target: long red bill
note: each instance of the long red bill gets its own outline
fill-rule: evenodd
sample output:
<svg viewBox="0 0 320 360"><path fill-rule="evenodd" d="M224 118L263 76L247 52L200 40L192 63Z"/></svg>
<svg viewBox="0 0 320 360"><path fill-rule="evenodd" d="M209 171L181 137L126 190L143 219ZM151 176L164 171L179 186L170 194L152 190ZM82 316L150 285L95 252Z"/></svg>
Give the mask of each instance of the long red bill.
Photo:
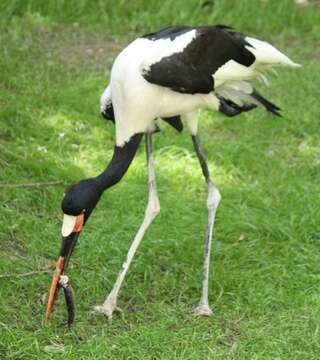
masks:
<svg viewBox="0 0 320 360"><path fill-rule="evenodd" d="M57 297L57 293L59 288L59 283L62 274L63 276L65 269L68 265L69 260L77 241L79 235L83 227L84 223L84 215L83 213L77 216L64 215L63 225L62 226L62 243L60 251L60 255L56 263L56 268L53 276L49 293L48 301L44 321L46 325L53 310L54 303ZM68 296L71 294L68 288L65 292ZM67 305L72 303L69 301L67 301Z"/></svg>
<svg viewBox="0 0 320 360"><path fill-rule="evenodd" d="M45 316L44 323L47 324L50 316L53 310L54 303L57 295L58 286L61 274L63 273L65 258L60 256L57 261L56 266L55 272L52 279L49 295L46 311Z"/></svg>

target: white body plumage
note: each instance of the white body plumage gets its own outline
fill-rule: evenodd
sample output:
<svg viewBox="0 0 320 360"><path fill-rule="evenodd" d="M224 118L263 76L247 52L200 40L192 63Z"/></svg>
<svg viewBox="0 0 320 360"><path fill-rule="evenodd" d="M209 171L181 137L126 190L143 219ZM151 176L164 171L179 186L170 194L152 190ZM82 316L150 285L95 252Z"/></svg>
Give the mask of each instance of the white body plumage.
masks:
<svg viewBox="0 0 320 360"><path fill-rule="evenodd" d="M249 66L245 66L232 59L221 65L212 75L215 86L210 93L188 93L175 91L168 87L155 84L146 80L143 75L149 71L153 64L177 54L182 54L191 42L195 41L197 34L194 28L172 39L168 38L153 40L146 38L138 38L130 44L117 56L112 67L110 84L105 90L101 97L101 111L112 102L114 111L116 130L116 145L121 146L137 133L145 132L154 126L154 122L156 118L180 115L187 123L190 131L194 134L197 130L197 109L205 107L218 111L220 103L219 98L222 97L240 106L249 102L261 105L258 101L250 96L253 90L250 81L260 77L264 79L263 71L274 66L288 66L295 67L300 66L292 61L285 55L268 43L246 36L245 41L250 45L245 47L255 56L255 61Z"/></svg>

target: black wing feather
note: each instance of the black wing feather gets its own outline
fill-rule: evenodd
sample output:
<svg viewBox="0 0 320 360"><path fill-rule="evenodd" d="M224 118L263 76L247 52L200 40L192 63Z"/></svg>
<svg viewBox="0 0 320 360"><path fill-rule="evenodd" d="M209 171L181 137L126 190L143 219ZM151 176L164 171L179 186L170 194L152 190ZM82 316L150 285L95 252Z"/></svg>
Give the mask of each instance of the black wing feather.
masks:
<svg viewBox="0 0 320 360"><path fill-rule="evenodd" d="M113 105L112 103L109 103L101 113L102 116L107 120L109 120L115 123L115 119Z"/></svg>
<svg viewBox="0 0 320 360"><path fill-rule="evenodd" d="M179 132L181 132L183 129L183 125L181 119L181 118L178 114L177 116L167 117L163 117L162 119L169 124Z"/></svg>
<svg viewBox="0 0 320 360"><path fill-rule="evenodd" d="M250 95L250 96L259 102L268 112L273 114L274 115L281 117L281 115L279 111L281 111L281 108L280 108L276 105L265 98L255 90Z"/></svg>
<svg viewBox="0 0 320 360"><path fill-rule="evenodd" d="M168 27L160 30L156 32L152 33L145 34L142 38L146 38L150 40L155 41L161 39L165 39L170 38L170 40L174 40L177 36L181 35L186 32L191 30L192 28L191 27L183 26L171 26L173 27Z"/></svg>
<svg viewBox="0 0 320 360"><path fill-rule="evenodd" d="M177 92L193 94L196 93L208 93L214 90L214 83L212 75L223 65L230 60L234 60L244 66L250 66L255 60L254 55L244 46L250 46L245 40L244 36L239 33L228 31L228 27L220 26L212 26L196 28L196 37L187 45L183 51L163 58L159 61L142 70L142 74L145 79L150 82L161 86L168 87ZM185 27L183 32L186 32Z"/></svg>

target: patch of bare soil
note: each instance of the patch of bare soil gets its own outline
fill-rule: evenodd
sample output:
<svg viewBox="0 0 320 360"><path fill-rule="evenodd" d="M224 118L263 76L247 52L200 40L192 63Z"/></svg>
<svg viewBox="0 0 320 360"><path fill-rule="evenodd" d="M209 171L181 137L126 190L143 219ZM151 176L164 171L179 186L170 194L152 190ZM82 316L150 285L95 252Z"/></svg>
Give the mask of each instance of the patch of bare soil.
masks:
<svg viewBox="0 0 320 360"><path fill-rule="evenodd" d="M103 36L76 31L77 27L72 33L62 34L62 42L58 41L56 52L61 60L69 64L83 66L93 70L104 70L109 67L110 68L116 55L120 52L125 45L125 42L111 36Z"/></svg>
<svg viewBox="0 0 320 360"><path fill-rule="evenodd" d="M102 71L108 73L115 57L123 48L128 42L128 40L122 38L109 35L102 36L99 34L89 33L81 29L81 27L77 22L72 25L64 26L60 26L51 31L46 30L42 30L37 33L42 42L46 58L57 58L66 64L73 68L77 68L81 69L85 68L89 71Z"/></svg>
<svg viewBox="0 0 320 360"><path fill-rule="evenodd" d="M304 7L305 6L313 6L320 7L320 0L295 0L295 3L300 6Z"/></svg>

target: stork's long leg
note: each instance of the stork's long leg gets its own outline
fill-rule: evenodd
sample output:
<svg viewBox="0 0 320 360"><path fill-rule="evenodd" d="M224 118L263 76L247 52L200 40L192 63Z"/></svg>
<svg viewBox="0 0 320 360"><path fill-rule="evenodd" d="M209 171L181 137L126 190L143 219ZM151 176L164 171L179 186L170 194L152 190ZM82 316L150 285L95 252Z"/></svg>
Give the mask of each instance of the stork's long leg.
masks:
<svg viewBox="0 0 320 360"><path fill-rule="evenodd" d="M106 314L110 320L114 311L117 307L117 299L120 289L135 253L147 229L157 215L160 211L160 205L156 187L155 173L154 168L154 162L152 152L152 134L148 132L146 135L146 151L147 155L148 177L149 195L148 202L145 213L144 219L130 247L125 261L122 265L115 283L112 290L106 299L102 306L95 306L94 310Z"/></svg>
<svg viewBox="0 0 320 360"><path fill-rule="evenodd" d="M205 315L209 316L212 315L212 311L209 305L208 298L208 290L209 272L210 258L212 238L215 218L216 211L221 198L221 196L211 177L206 161L204 154L200 145L199 140L197 135L192 135L192 139L194 147L202 169L202 171L208 186L208 196L207 200L208 216L208 223L205 238L204 255L203 276L201 297L198 305L194 311L194 315Z"/></svg>

